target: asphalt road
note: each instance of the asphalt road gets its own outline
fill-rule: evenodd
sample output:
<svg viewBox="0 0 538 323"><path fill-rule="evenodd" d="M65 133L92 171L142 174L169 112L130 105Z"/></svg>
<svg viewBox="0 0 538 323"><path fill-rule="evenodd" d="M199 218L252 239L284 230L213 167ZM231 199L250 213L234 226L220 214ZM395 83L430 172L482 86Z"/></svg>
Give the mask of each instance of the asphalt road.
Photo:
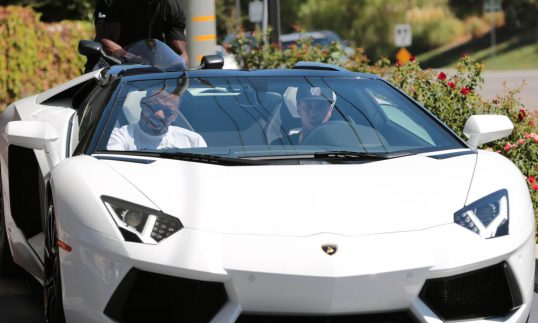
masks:
<svg viewBox="0 0 538 323"><path fill-rule="evenodd" d="M5 278L0 279L0 323L44 323L43 315L42 289L38 282L28 275L22 273L16 277L7 279Z"/></svg>
<svg viewBox="0 0 538 323"><path fill-rule="evenodd" d="M526 108L530 110L538 110L538 70L516 70L512 71L487 71L483 73L484 81L484 86L477 91L486 99L493 99L499 94L506 93L507 89L514 89L524 84L521 91L518 95L519 98Z"/></svg>

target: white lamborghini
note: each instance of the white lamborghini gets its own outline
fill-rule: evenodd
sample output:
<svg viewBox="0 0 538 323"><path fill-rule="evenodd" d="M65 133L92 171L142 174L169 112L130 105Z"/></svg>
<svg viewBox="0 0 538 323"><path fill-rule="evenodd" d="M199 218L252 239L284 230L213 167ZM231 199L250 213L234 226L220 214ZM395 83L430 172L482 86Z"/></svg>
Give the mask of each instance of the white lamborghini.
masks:
<svg viewBox="0 0 538 323"><path fill-rule="evenodd" d="M461 139L424 108L379 77L317 63L298 63L294 69L250 71L209 69L185 70L179 65L162 65L150 60L144 65L119 65L86 74L67 83L9 105L0 118L2 209L0 220L0 267L4 273L16 262L44 285L45 313L47 322L294 322L527 322L533 297L535 232L534 213L526 182L517 167L498 153L476 149L479 145L509 135L514 125L503 115L473 115L465 125L466 140ZM159 90L181 97L170 116L171 127L198 140L198 144L187 147L162 143L167 134L146 132L144 105ZM305 117L316 109L323 109L323 118L308 122ZM118 149L118 133L135 136ZM300 100L317 98L328 103L303 106ZM145 131L143 140L131 131ZM157 138L157 145L142 144ZM208 58L204 67L216 65Z"/></svg>

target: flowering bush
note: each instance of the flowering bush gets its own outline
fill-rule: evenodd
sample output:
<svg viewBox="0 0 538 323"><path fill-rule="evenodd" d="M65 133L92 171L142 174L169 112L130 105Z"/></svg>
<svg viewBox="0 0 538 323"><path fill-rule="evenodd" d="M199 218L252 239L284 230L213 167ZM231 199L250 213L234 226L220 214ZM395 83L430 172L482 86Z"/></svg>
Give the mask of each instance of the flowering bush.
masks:
<svg viewBox="0 0 538 323"><path fill-rule="evenodd" d="M241 67L245 69L286 68L290 68L300 61L320 62L342 66L350 70L364 72L380 74L384 74L389 71L390 63L387 59L381 59L376 64L371 64L365 54L364 49L357 48L354 55L348 57L340 44L334 43L326 47L312 44L312 40L307 38L298 40L297 44L293 45L286 49L282 49L277 44L264 45L262 32L256 31L251 34L240 32L235 40L228 45L227 49L234 54Z"/></svg>
<svg viewBox="0 0 538 323"><path fill-rule="evenodd" d="M467 54L462 55L457 65L455 73L450 75L444 72L430 69L422 69L417 61L413 59L406 63L397 62L391 66L387 58L371 64L362 49L357 49L354 55L349 57L336 45L326 48L313 46L308 42L301 42L296 46L284 51L274 45L264 46L259 32L257 45L253 47L244 46L245 42L239 38L240 47L230 48L245 68L278 68L291 67L299 60L315 61L336 64L353 71L374 73L386 77L388 81L395 85L428 109L463 138L463 128L466 121L472 114L506 114L514 124L514 130L509 137L487 144L480 148L496 151L513 161L527 178L534 208L538 211L538 132L536 120L538 115L529 113L516 97L522 88L511 89L491 100L485 100L475 91L483 85L482 71L484 66L474 60Z"/></svg>
<svg viewBox="0 0 538 323"><path fill-rule="evenodd" d="M79 39L93 39L93 26L88 22L65 21L58 23L44 23L39 20L39 15L29 7L9 6L0 6L0 112L8 103L25 96L45 90L80 75L85 61L84 57L78 54L77 47Z"/></svg>
<svg viewBox="0 0 538 323"><path fill-rule="evenodd" d="M483 83L482 73L483 65L475 62L469 55L462 55L457 67L456 74L449 77L446 73L432 70L422 70L417 62L400 65L396 64L394 71L389 81L399 87L431 111L456 132L459 136L463 137L463 127L467 119L474 114L502 114L508 116L514 125L514 130L510 136L485 145L481 148L495 151L505 156L517 165L527 179L534 208L538 211L538 183L536 179L538 175L538 142L537 115L528 112L518 100L517 95L522 88L511 89L491 100L485 100L476 91Z"/></svg>

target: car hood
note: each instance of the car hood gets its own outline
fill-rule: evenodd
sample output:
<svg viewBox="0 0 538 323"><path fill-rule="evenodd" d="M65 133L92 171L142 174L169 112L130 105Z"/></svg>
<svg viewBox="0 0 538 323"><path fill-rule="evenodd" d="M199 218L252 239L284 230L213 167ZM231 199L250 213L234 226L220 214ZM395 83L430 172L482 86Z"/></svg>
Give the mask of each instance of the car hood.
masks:
<svg viewBox="0 0 538 323"><path fill-rule="evenodd" d="M367 163L342 165L327 164L284 166L223 166L174 160L160 159L148 164L103 160L134 185L163 211L180 219L184 227L221 233L293 236L305 236L322 233L349 235L360 235L419 230L453 222L453 213L464 206L476 161L476 153L444 159L417 155Z"/></svg>

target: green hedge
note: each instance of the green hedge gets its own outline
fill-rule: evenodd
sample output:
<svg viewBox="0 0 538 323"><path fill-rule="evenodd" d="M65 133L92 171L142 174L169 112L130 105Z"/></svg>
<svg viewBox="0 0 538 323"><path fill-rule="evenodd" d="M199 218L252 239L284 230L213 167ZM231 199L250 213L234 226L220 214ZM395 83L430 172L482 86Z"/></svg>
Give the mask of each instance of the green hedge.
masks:
<svg viewBox="0 0 538 323"><path fill-rule="evenodd" d="M0 7L0 111L8 104L15 100L44 90L73 78L81 74L86 59L77 53L78 40L93 38L93 27L91 23L67 21L48 24L42 23L39 19L39 15L29 8L14 6Z"/></svg>

